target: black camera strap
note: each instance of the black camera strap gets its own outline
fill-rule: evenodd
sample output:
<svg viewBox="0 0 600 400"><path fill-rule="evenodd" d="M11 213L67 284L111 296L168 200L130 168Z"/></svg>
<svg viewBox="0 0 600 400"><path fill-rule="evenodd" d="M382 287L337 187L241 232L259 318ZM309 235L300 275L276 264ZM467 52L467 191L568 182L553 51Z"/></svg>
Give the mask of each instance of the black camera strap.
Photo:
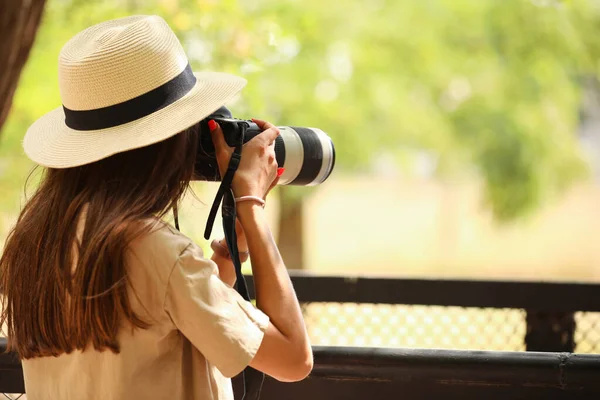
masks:
<svg viewBox="0 0 600 400"><path fill-rule="evenodd" d="M250 301L248 289L245 279L242 273L241 262L239 256L239 250L237 245L236 222L236 210L234 194L231 188L232 180L240 162L245 129L243 129L238 142L235 147L229 162L228 169L223 177L210 211L204 234L204 236L207 241L210 237L220 203L221 205L223 228L227 245L236 274L236 289L243 299ZM264 374L248 366L242 373L244 388L244 392L242 400L258 400L264 380Z"/></svg>
<svg viewBox="0 0 600 400"><path fill-rule="evenodd" d="M241 145L235 147L233 154L232 154L225 174L222 178L221 182L210 210L204 234L204 238L208 240L212 232L218 209L224 199L225 195L231 192L231 184L235 173L239 165L241 157ZM222 208L222 215L224 210ZM235 206L234 211L235 213Z"/></svg>
<svg viewBox="0 0 600 400"><path fill-rule="evenodd" d="M228 190L224 195L222 208L223 226L226 241L235 270L236 274L236 290L246 301L250 301L250 298L247 285L241 269L241 265L237 243L236 224L236 211L234 195L232 191ZM244 394L241 400L259 400L260 394L264 380L264 374L249 366L242 372L244 387Z"/></svg>

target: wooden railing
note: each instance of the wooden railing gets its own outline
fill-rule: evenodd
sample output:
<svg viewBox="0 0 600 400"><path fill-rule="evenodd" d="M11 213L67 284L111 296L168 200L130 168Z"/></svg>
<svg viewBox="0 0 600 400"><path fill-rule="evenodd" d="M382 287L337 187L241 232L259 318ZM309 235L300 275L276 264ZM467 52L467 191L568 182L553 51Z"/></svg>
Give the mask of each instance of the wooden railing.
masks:
<svg viewBox="0 0 600 400"><path fill-rule="evenodd" d="M600 284L544 282L461 280L437 280L357 277L325 276L293 271L291 275L298 298L303 302L322 302L450 306L525 310L527 327L523 339L526 350L535 351L560 352L573 352L576 346L574 335L576 328L574 314L579 311L592 312L600 312ZM245 276L253 296L253 281L251 276Z"/></svg>
<svg viewBox="0 0 600 400"><path fill-rule="evenodd" d="M261 400L320 400L343 399L353 400L406 399L484 399L488 400L523 399L591 399L600 398L600 356L563 353L455 351L449 350L351 348L336 347L314 347L315 365L310 377L298 383L283 383L267 378L264 383ZM7 393L24 393L24 388L21 364L10 354L3 354L0 358L0 391ZM234 379L235 395L239 399L239 381ZM5 342L0 341L0 348L5 347Z"/></svg>
<svg viewBox="0 0 600 400"><path fill-rule="evenodd" d="M267 378L263 387L261 400L321 400L342 399L355 400L403 399L407 400L424 399L483 399L487 400L526 399L591 399L600 398L600 356L562 353L460 351L446 350L316 347L314 351L315 357L315 367L309 378L297 383L283 383Z"/></svg>
<svg viewBox="0 0 600 400"><path fill-rule="evenodd" d="M528 327L524 340L528 350L542 350L546 351L509 352L341 347L314 346L315 364L312 374L305 381L289 384L266 378L261 399L315 400L326 399L435 399L440 398L459 399L585 399L600 398L600 355L584 354L573 354L574 313L578 311L600 312L600 285L572 283L507 282L333 277L315 276L303 273L292 273L292 279L299 299L304 303L317 302L426 305L489 308L510 308L526 310ZM13 354L5 353L0 356L0 393L24 393L23 375L20 363ZM5 349L5 340L0 338L0 350ZM234 379L234 386L238 392L240 382ZM248 276L248 283L252 288L252 277Z"/></svg>

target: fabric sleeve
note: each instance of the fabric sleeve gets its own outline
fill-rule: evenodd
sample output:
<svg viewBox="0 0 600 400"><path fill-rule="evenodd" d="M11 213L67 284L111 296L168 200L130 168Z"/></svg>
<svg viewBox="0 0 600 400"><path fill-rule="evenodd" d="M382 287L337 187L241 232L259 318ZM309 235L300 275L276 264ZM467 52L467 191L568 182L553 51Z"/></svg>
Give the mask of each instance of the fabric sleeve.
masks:
<svg viewBox="0 0 600 400"><path fill-rule="evenodd" d="M205 259L200 248L192 243L182 253L173 267L168 280L165 298L165 310L170 316L175 325L204 356L212 364L217 367L225 377L233 377L242 371L251 361L259 348L269 323L268 316L243 299L235 290L220 280L217 265L211 260Z"/></svg>

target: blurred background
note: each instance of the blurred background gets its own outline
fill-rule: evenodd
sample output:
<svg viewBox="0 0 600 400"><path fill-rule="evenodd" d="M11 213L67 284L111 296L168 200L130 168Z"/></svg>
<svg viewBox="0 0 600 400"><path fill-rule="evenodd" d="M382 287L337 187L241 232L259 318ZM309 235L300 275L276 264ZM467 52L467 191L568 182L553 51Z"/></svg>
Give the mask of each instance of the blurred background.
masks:
<svg viewBox="0 0 600 400"><path fill-rule="evenodd" d="M21 141L28 126L38 117L61 104L57 81L57 56L63 44L78 31L101 21L133 14L157 14L165 18L181 40L195 70L220 70L244 76L250 83L229 107L238 118L260 117L281 125L317 126L332 136L337 149L336 170L324 184L315 188L281 187L275 191L267 207L287 266L320 274L472 279L600 281L600 247L596 242L600 232L600 0L422 0L418 1L362 0L47 0L35 42L19 81L10 113L0 132L0 243L13 225L24 200L24 183L33 165L22 152ZM460 341L444 343L434 337L429 343L417 330L443 326L445 314L434 309L391 307L363 311L370 318L394 318L399 327L414 329L411 335L375 335L371 332L346 330L344 341L338 341L340 330L331 332L331 318L357 315L357 309L306 307L313 315L312 336L326 344L437 346L522 350L523 343L505 339L526 329L521 311L455 311L455 322L467 325ZM199 182L193 186L198 199L188 196L181 214L182 231L208 249L201 235L216 186ZM475 344L488 327L499 335ZM586 320L591 330L597 332L593 321Z"/></svg>

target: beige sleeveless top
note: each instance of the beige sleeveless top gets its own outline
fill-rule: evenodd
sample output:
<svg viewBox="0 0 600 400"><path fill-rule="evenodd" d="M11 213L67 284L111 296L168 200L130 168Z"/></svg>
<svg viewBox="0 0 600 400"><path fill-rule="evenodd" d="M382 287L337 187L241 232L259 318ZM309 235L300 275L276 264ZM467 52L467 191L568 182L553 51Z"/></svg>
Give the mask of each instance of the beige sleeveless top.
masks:
<svg viewBox="0 0 600 400"><path fill-rule="evenodd" d="M26 392L28 400L135 399L234 399L230 378L241 372L253 358L260 345L269 320L267 316L241 297L236 291L220 280L216 264L204 257L201 249L188 238L161 221L152 232L133 241L127 260L128 272L131 281L130 296L132 307L143 319L152 323L149 329L123 329L119 335L121 354L115 354L110 351L99 352L89 349L55 357L43 357L23 361Z"/></svg>

